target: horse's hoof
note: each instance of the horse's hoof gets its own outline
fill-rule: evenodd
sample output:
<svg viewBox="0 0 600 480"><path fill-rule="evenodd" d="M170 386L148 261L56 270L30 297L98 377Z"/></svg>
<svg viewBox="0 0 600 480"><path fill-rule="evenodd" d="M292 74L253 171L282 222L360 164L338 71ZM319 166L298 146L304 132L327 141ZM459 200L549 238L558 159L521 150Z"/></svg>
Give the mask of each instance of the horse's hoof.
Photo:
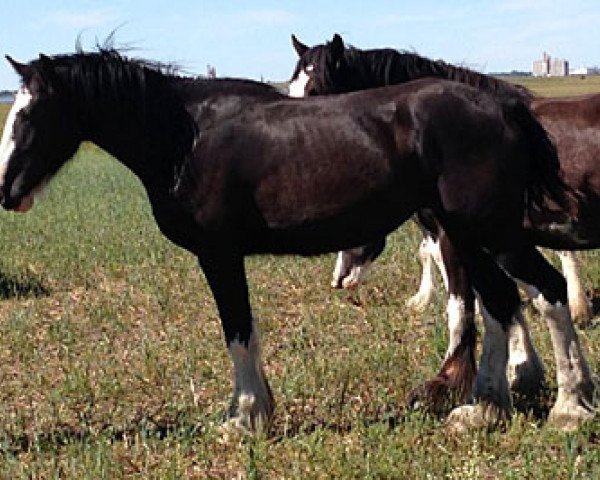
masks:
<svg viewBox="0 0 600 480"><path fill-rule="evenodd" d="M406 306L411 309L418 313L423 312L427 306L429 302L429 298L425 295L421 295L417 293L406 301Z"/></svg>
<svg viewBox="0 0 600 480"><path fill-rule="evenodd" d="M231 407L228 417L222 427L223 429L249 433L268 433L271 425L274 411L274 402L271 395L267 395L264 399L247 394L243 394L239 396L235 405Z"/></svg>
<svg viewBox="0 0 600 480"><path fill-rule="evenodd" d="M352 289L356 289L359 285L360 281L359 278L353 277L355 276L349 275L351 276L348 276L342 280L342 288L350 290Z"/></svg>
<svg viewBox="0 0 600 480"><path fill-rule="evenodd" d="M501 408L490 404L480 403L475 405L463 405L452 410L448 416L445 423L448 430L455 433L462 433L468 430L475 429L493 429L508 418L508 412Z"/></svg>
<svg viewBox="0 0 600 480"><path fill-rule="evenodd" d="M595 411L582 406L577 406L576 408L572 408L567 411L557 411L553 408L550 413L548 420L549 424L563 431L573 431L579 428L584 423L593 420L596 415Z"/></svg>
<svg viewBox="0 0 600 480"><path fill-rule="evenodd" d="M579 395L573 394L568 396L561 396L560 393L554 406L551 410L548 419L548 423L559 429L566 431L572 431L577 429L581 424L594 419L597 413L597 409L593 405L593 401L588 401L584 399Z"/></svg>

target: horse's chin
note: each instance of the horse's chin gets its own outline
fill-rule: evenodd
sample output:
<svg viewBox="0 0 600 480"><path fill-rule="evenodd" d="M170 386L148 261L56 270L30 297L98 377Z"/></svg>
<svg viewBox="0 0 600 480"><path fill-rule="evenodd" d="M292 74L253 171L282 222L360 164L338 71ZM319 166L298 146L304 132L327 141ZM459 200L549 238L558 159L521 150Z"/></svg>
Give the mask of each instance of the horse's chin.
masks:
<svg viewBox="0 0 600 480"><path fill-rule="evenodd" d="M35 195L31 194L20 199L19 203L13 210L16 212L21 213L25 213L29 211L32 207L34 202L34 196Z"/></svg>

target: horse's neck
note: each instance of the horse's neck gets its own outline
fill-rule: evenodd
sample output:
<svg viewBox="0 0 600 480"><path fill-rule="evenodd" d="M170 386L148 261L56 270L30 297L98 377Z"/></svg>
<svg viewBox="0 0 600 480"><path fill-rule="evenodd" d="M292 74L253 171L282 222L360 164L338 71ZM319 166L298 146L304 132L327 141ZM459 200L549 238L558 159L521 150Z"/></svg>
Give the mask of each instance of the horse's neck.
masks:
<svg viewBox="0 0 600 480"><path fill-rule="evenodd" d="M386 65L376 61L378 55L383 50L353 50L347 60L348 64L353 71L360 84L361 89L371 88L383 86L394 83L390 81L388 74L389 70Z"/></svg>
<svg viewBox="0 0 600 480"><path fill-rule="evenodd" d="M371 50L352 50L347 60L354 74L360 81L364 88L368 88L402 83L426 77L446 78L461 81L457 78L453 78L456 73L440 69L437 63L409 53L401 53L391 49L375 49Z"/></svg>
<svg viewBox="0 0 600 480"><path fill-rule="evenodd" d="M106 100L86 109L82 123L87 126L84 140L88 140L105 150L131 170L147 187L166 182L166 175L172 176L174 168L173 157L177 149L173 145L175 140L169 132L153 126L154 117L151 109L147 113L142 103L137 110L124 103Z"/></svg>

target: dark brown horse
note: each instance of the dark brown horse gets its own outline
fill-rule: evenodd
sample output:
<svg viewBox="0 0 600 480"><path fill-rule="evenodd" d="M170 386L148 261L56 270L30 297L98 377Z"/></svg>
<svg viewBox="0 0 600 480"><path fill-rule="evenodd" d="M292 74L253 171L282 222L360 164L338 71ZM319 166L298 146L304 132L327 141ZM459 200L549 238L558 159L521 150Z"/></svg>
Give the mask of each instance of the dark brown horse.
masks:
<svg viewBox="0 0 600 480"><path fill-rule="evenodd" d="M418 78L431 77L444 78L474 86L502 98L515 98L527 103L555 140L559 151L563 178L568 185L581 193L575 207L575 220L556 211L537 212L526 217L527 234L532 243L559 249L580 249L600 247L600 200L600 169L597 162L599 156L600 96L554 100L536 98L526 89L470 70L431 60L413 53L399 52L391 49L363 50L345 46L340 36L336 34L331 42L309 48L292 35L292 42L299 56L290 87L290 93L296 96L340 93L406 82ZM525 249L499 257L502 267L522 283L549 321L556 355L560 365L570 365L558 370L559 397L561 408L554 407L553 413L555 420L570 424L569 410L584 419L593 415L592 400L593 383L581 352L566 308L567 296L565 281L534 248ZM435 405L451 390L457 390L459 398L469 390L470 380L475 373L474 352L475 345L474 300L468 273L448 236L432 212L421 210L418 216L427 233L435 238L441 249L438 262L442 267L450 297L448 304L448 320L450 328L450 343L446 357L439 374L415 392L417 397ZM536 389L543 379L543 368L531 343L525 324L521 323L512 327L510 371L514 387L523 390ZM379 239L366 247L340 253L334 274L334 284L355 282L368 264L382 248L385 240ZM486 318L486 327L493 329L499 328ZM486 338L483 351L490 342Z"/></svg>
<svg viewBox="0 0 600 480"><path fill-rule="evenodd" d="M290 99L265 84L244 80L179 78L145 62L128 59L108 48L97 52L43 57L24 65L8 58L23 83L8 118L0 146L0 200L5 209L25 212L32 207L35 194L66 163L85 139L94 142L125 164L144 184L158 227L171 241L196 255L215 298L235 372L231 415L232 423L254 429L268 423L274 411L273 397L263 371L257 326L252 316L244 267L244 256L266 252L308 255L354 247L388 234L420 208L431 208L453 242L490 318L501 326L490 339L497 344L488 357L489 368L479 385L480 406L466 408L464 419L496 420L511 407L506 372L506 333L520 314L518 290L487 252L520 250L527 244L522 226L523 211L545 211L550 201L567 207L569 194L558 175L558 158L545 132L520 101L498 99L473 87L443 80L427 79L377 90L306 100Z"/></svg>

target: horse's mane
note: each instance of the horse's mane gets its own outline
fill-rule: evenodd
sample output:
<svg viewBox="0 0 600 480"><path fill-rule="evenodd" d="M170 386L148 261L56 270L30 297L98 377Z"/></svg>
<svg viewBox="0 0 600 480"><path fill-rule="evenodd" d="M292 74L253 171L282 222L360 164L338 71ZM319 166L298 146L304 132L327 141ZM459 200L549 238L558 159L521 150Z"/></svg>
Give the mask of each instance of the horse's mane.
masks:
<svg viewBox="0 0 600 480"><path fill-rule="evenodd" d="M515 96L523 100L529 101L533 98L533 94L525 88L463 67L458 67L440 60L433 60L412 52L389 49L361 50L348 45L344 50L344 58L350 67L355 70L362 76L372 75L376 76L381 85L386 85L403 82L424 77L437 77L468 84L500 96Z"/></svg>
<svg viewBox="0 0 600 480"><path fill-rule="evenodd" d="M34 60L30 64L40 76L44 84L48 84L54 90L60 93L61 89L68 89L69 93L82 103L94 104L99 98L119 100L142 107L155 92L150 92L168 84L170 78L174 77L175 66L145 60L125 57L118 49L98 47L97 51L87 52L80 50L72 54L63 54L50 56L40 55L39 59Z"/></svg>
<svg viewBox="0 0 600 480"><path fill-rule="evenodd" d="M245 79L207 79L202 77L180 76L181 67L173 63L158 62L140 58L126 57L121 50L111 47L97 46L96 51L86 52L78 48L76 53L51 56L42 56L30 63L41 75L56 88L60 88L62 84L68 84L70 92L74 93L91 103L99 96L111 96L116 99L145 105L145 109L158 99L163 107L182 102L181 96L193 91L202 90L209 94L219 90L227 94L252 95L272 95L278 93L275 88L267 84Z"/></svg>
<svg viewBox="0 0 600 480"><path fill-rule="evenodd" d="M172 155L175 162L181 162L191 149L199 128L186 106L186 98L200 99L204 96L216 93L242 95L267 96L282 96L270 85L248 80L224 79L209 79L179 75L179 67L175 65L127 57L119 49L98 45L95 51L85 52L80 49L75 53L50 56L43 55L29 64L40 76L43 82L59 94L63 90L67 93L69 101L74 103L78 109L89 113L85 118L96 118L98 108L110 109L112 105L129 112L132 118L137 118L147 130L149 138L173 138ZM83 132L87 126L81 125Z"/></svg>

